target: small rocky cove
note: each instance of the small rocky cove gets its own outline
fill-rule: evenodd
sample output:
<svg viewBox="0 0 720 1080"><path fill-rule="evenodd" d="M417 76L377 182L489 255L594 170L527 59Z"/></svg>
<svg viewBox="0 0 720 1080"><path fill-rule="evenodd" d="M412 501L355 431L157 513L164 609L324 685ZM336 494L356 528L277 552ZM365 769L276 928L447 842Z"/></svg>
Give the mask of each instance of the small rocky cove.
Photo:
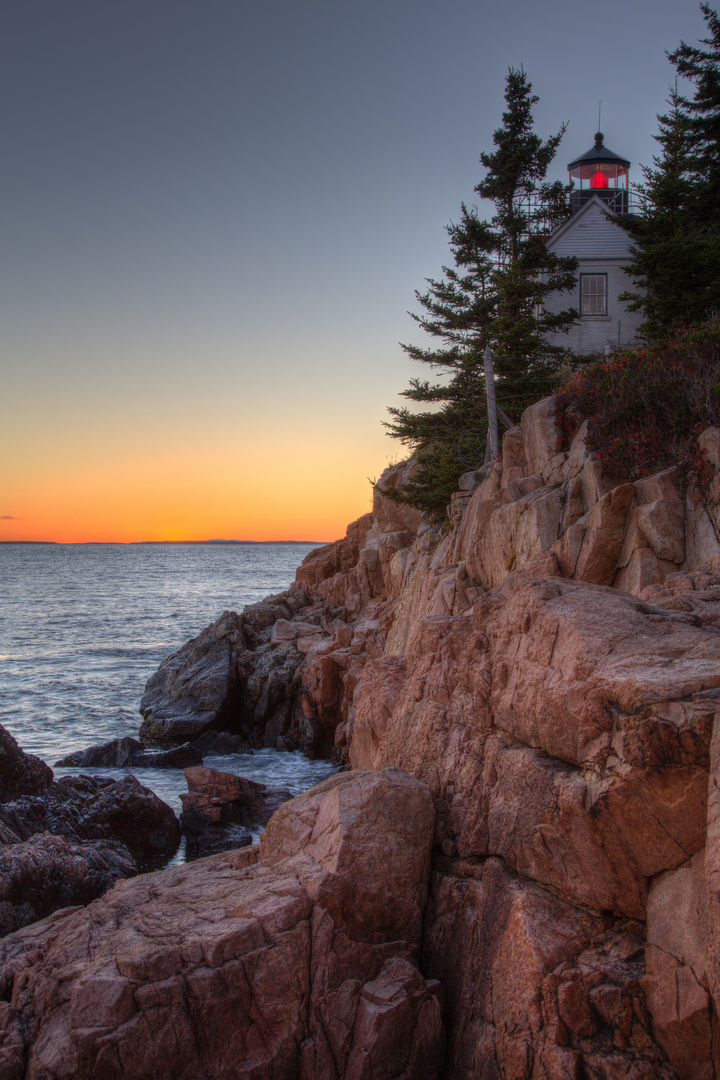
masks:
<svg viewBox="0 0 720 1080"><path fill-rule="evenodd" d="M22 752L6 732L0 741L0 1026L1 1080L266 1078L292 1080L718 1080L720 963L720 430L708 428L699 442L716 475L700 488L673 469L634 483L611 486L585 448L583 426L561 446L552 398L531 407L504 438L501 464L464 476L444 530L376 491L372 512L350 525L344 538L307 556L290 590L219 619L162 664L145 689L139 738L119 740L73 763L86 768L103 758L133 769L169 762L186 769L185 830L195 837L195 861L160 871L181 835L176 816L134 778L62 777ZM269 746L335 760L344 770L295 799L203 766L214 745L240 752ZM397 485L415 467L411 461L386 471L381 487ZM246 842L251 823L264 828L258 845Z"/></svg>

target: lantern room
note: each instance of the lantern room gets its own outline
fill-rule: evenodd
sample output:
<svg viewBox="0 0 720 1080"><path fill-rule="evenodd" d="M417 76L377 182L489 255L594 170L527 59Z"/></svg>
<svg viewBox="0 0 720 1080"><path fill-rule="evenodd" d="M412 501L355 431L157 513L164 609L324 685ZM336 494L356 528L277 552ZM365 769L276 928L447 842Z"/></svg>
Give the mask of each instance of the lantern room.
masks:
<svg viewBox="0 0 720 1080"><path fill-rule="evenodd" d="M573 161L568 166L569 177L573 187L570 197L572 212L576 211L593 195L599 196L604 201L617 213L628 213L628 179L630 162L604 146L602 133L598 132L595 136L595 146Z"/></svg>

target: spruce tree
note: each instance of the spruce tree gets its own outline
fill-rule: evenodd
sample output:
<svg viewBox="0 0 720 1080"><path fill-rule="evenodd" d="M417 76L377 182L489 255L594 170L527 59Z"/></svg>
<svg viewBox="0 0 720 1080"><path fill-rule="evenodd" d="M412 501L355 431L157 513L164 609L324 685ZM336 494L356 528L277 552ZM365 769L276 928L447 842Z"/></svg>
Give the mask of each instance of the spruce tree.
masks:
<svg viewBox="0 0 720 1080"><path fill-rule="evenodd" d="M707 50L683 43L669 57L679 75L689 80L696 87L692 100L683 100L689 119L689 143L692 165L697 183L695 194L696 204L695 209L703 221L713 223L716 229L720 223L720 18L706 3L700 6L711 36L701 39L700 45L707 45Z"/></svg>
<svg viewBox="0 0 720 1080"><path fill-rule="evenodd" d="M720 308L720 83L720 20L707 5L701 7L712 36L704 41L707 51L683 43L669 57L680 74L695 84L695 94L691 100L672 90L667 113L658 117L661 153L653 158L653 166L643 168L645 183L639 187L644 213L617 219L633 239L632 260L626 268L635 288L620 297L630 301L629 310L640 310L646 318L639 330L652 341L668 335L677 323L699 323Z"/></svg>
<svg viewBox="0 0 720 1080"><path fill-rule="evenodd" d="M568 330L578 316L574 308L551 314L543 309L546 296L557 290L570 290L575 286L576 260L550 254L543 242L554 227L569 216L568 189L562 182L546 182L546 176L566 127L545 141L534 132L532 110L538 100L524 70L508 70L502 126L493 134L494 152L480 154L486 174L473 191L494 204L495 212L490 220L481 219L478 209L462 203L459 221L446 226L454 265L443 267L443 278L427 280L427 291L414 294L423 312L411 317L435 341L431 347L403 345L408 355L446 377L444 382L413 379L402 395L411 401L437 406L432 411L414 412L407 407L390 408L389 432L414 450L425 468L398 493L400 498L436 516L441 516L462 472L481 464L487 426L483 361L484 349L489 345L495 358L497 404L515 421L525 407L552 391L558 367L568 350L546 344L546 335Z"/></svg>

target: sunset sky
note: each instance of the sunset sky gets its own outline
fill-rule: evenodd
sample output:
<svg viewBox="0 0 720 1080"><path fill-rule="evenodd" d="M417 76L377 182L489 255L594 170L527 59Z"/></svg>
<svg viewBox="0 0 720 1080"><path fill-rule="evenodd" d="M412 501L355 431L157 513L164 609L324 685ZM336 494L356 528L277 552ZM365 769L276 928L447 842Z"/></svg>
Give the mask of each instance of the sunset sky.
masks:
<svg viewBox="0 0 720 1080"><path fill-rule="evenodd" d="M632 160L631 183L656 150L652 137L674 73L664 51L705 35L698 3L681 0L526 0L505 4L448 0L4 0L0 14L1 183L0 380L0 538L72 541L211 538L332 540L369 507L371 479L404 450L385 435L380 421L415 371L397 343L419 339L407 312L427 276L438 276L449 255L444 229L482 176L478 159L500 123L506 69L523 65L541 99L534 115L544 138L569 121L555 171L592 146L600 98L606 145Z"/></svg>

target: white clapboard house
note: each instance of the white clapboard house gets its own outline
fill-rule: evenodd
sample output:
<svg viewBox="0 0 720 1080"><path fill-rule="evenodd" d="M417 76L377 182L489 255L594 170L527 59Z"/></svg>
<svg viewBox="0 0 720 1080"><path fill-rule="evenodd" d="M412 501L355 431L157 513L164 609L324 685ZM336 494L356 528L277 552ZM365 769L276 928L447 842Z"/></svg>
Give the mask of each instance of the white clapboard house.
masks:
<svg viewBox="0 0 720 1080"><path fill-rule="evenodd" d="M633 285L621 268L629 262L631 242L627 234L612 218L630 211L628 178L630 162L603 146L603 133L597 133L594 147L568 165L570 179L574 186L571 196L572 215L551 234L546 243L549 250L560 256L575 256L578 260L578 278L574 294L556 293L547 298L546 309L559 311L573 305L579 311L579 320L568 333L549 336L552 343L566 346L579 354L602 354L636 343L642 313L630 312L618 296Z"/></svg>

